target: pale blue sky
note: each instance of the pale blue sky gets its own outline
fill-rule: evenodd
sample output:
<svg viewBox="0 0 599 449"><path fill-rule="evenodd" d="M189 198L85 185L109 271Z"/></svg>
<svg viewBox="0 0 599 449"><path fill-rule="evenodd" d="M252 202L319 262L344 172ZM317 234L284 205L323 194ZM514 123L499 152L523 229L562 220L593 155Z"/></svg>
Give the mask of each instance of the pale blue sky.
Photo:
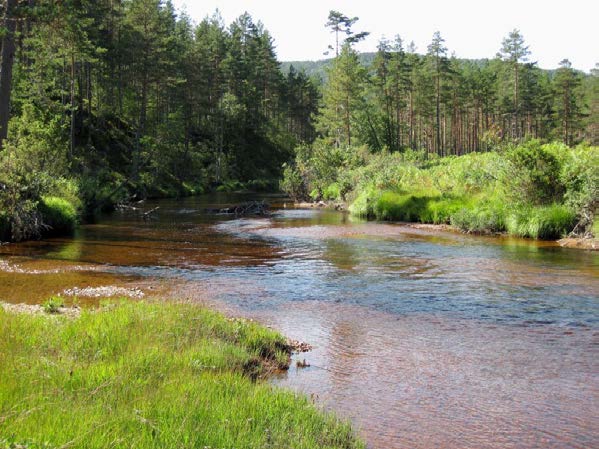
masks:
<svg viewBox="0 0 599 449"><path fill-rule="evenodd" d="M372 35L357 48L362 51L373 51L382 35L391 38L398 32L405 41L414 41L419 52L424 52L434 32L439 30L446 41L446 46L459 57L470 58L493 57L500 48L502 39L514 28L520 29L532 53L530 58L544 68L555 68L562 59L568 58L576 68L588 71L599 61L599 0L540 1L534 0L498 0L494 1L474 0L305 0L301 1L231 0L173 0L178 9L184 5L188 15L197 21L219 9L227 25L246 10L257 20L261 20L274 37L279 60L323 59L323 53L333 39L324 26L330 9L335 9L349 16L358 16L360 20L355 27L356 31L369 31Z"/></svg>

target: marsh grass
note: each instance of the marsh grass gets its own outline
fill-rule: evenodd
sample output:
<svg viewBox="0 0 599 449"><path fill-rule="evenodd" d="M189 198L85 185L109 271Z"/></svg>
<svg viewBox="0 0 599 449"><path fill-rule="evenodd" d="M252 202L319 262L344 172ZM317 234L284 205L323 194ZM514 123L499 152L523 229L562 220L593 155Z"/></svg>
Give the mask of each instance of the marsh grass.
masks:
<svg viewBox="0 0 599 449"><path fill-rule="evenodd" d="M547 206L541 206L526 208L522 208L511 214L506 218L507 232L513 235L538 239L555 239L563 237L573 228L576 222L576 215L573 210L563 205L554 204Z"/></svg>
<svg viewBox="0 0 599 449"><path fill-rule="evenodd" d="M123 302L110 304L97 311L84 311L77 319L8 313L0 309L0 447L53 448L206 448L343 448L364 447L353 435L350 426L320 411L305 398L276 388L258 379L271 366L287 366L288 354L283 336L251 322L228 319L217 313L191 305L168 303Z"/></svg>

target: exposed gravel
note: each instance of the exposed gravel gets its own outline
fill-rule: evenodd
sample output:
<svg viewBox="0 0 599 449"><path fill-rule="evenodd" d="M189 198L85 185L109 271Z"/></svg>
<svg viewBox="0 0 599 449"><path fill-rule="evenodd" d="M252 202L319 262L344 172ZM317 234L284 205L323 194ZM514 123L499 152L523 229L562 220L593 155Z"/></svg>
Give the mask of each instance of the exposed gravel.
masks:
<svg viewBox="0 0 599 449"><path fill-rule="evenodd" d="M19 304L15 304L0 302L0 307L4 309L6 312L13 313L36 315L58 316L77 317L80 315L81 311L78 307L59 307L55 313L51 314L46 312L42 305Z"/></svg>
<svg viewBox="0 0 599 449"><path fill-rule="evenodd" d="M116 297L126 297L136 299L142 299L145 295L143 291L137 288L127 288L115 286L102 286L100 287L84 287L86 288L75 287L64 290L62 294L66 296L75 297L105 298Z"/></svg>

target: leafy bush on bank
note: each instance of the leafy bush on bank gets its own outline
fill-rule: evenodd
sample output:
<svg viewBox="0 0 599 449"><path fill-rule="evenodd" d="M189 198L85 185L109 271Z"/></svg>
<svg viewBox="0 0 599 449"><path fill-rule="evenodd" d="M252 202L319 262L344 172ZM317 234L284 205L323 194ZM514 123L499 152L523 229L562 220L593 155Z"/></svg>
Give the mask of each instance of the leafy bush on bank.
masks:
<svg viewBox="0 0 599 449"><path fill-rule="evenodd" d="M389 153L385 152L370 154L362 148L331 149L329 155L319 142L312 150L304 148L297 154L296 169L287 173L281 185L285 190L294 189L294 198L303 192L313 192L311 196L325 199L346 201L352 214L375 219L430 223L450 223L467 233L505 233L538 239L554 239L568 234L585 214L592 217L598 206L599 190L599 147L579 146L572 149L560 143L544 144L533 140L517 146L509 146L498 151L440 158L420 152ZM327 163L326 175L322 177L323 170L309 170ZM587 227L591 229L592 219Z"/></svg>

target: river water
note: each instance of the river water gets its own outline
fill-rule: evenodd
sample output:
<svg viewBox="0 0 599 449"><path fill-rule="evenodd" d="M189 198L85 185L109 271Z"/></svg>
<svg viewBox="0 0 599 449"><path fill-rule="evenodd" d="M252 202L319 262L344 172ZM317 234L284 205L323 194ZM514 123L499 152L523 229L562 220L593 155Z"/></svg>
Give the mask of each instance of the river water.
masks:
<svg viewBox="0 0 599 449"><path fill-rule="evenodd" d="M599 448L599 254L561 248L553 244L516 239L477 237L394 224L368 223L338 212L296 209L273 197L276 213L270 218L237 218L205 213L205 209L246 199L238 195L218 195L143 204L143 211L159 206L155 220L142 221L140 211L116 212L80 229L75 237L0 246L0 300L36 303L53 294L78 293L80 302L91 302L111 289L117 294L179 297L213 305L233 314L254 318L314 347L313 351L294 357L311 365L302 369L293 365L289 372L274 379L273 383L311 395L316 404L351 421L371 448Z"/></svg>

